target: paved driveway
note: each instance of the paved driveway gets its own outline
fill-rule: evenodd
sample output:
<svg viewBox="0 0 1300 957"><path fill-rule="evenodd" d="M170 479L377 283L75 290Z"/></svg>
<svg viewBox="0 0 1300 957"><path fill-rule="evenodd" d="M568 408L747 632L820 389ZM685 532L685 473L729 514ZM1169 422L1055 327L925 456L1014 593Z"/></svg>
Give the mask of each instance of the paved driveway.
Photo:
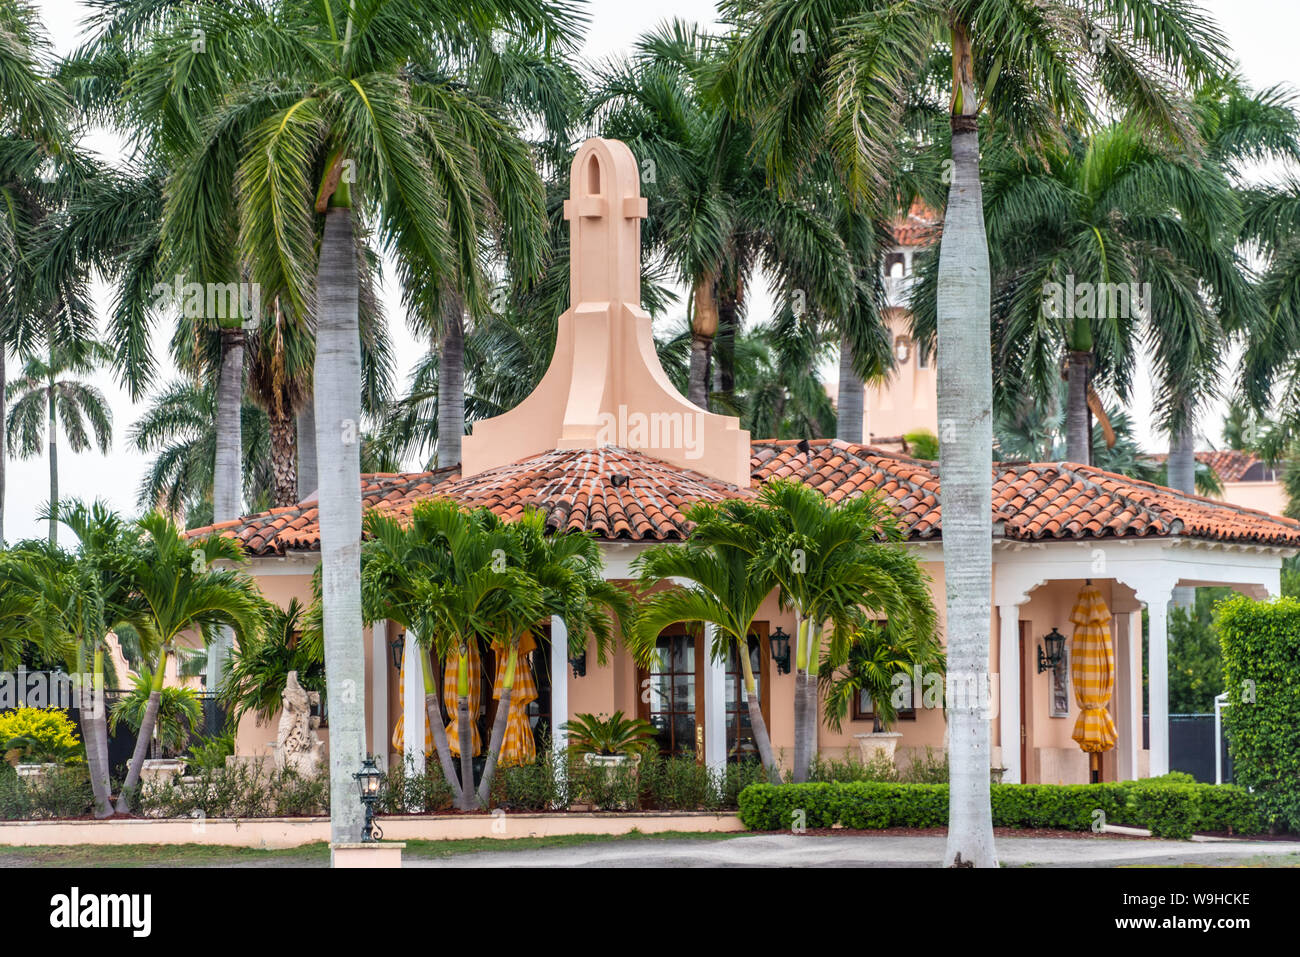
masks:
<svg viewBox="0 0 1300 957"><path fill-rule="evenodd" d="M941 860L945 844L943 837L757 835L716 841L690 840L646 840L530 850L472 853L434 861L406 860L406 867L729 867L933 867ZM996 842L1000 861L1005 866L1068 866L1107 867L1126 864L1169 865L1192 863L1212 866L1239 863L1244 859L1291 854L1295 863L1300 863L1300 843L1196 842L1074 838L1002 838Z"/></svg>

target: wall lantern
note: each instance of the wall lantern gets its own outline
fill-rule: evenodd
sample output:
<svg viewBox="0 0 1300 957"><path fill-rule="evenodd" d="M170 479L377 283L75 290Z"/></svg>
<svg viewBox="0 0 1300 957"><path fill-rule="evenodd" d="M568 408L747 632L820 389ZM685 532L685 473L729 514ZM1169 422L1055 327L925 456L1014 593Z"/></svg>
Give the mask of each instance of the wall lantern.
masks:
<svg viewBox="0 0 1300 957"><path fill-rule="evenodd" d="M1037 669L1039 673L1055 669L1060 666L1064 659L1064 651L1066 638L1054 627L1050 633L1042 638L1043 643L1038 650L1038 656Z"/></svg>
<svg viewBox="0 0 1300 957"><path fill-rule="evenodd" d="M779 625L769 637L771 656L777 667L778 674L790 674L790 637Z"/></svg>
<svg viewBox="0 0 1300 957"><path fill-rule="evenodd" d="M360 799L365 811L365 822L363 826L362 842L376 842L382 838L382 831L374 820L374 809L379 797L380 785L383 779L383 773L379 770L372 757L367 755L359 772L353 776L358 783Z"/></svg>
<svg viewBox="0 0 1300 957"><path fill-rule="evenodd" d="M575 656L570 656L568 661L572 669L572 673L574 678L584 677L586 673L586 652L585 648L581 653Z"/></svg>
<svg viewBox="0 0 1300 957"><path fill-rule="evenodd" d="M404 655L405 641L405 632L401 632L390 644L393 665L394 669L400 672Z"/></svg>
<svg viewBox="0 0 1300 957"><path fill-rule="evenodd" d="M895 354L896 358L899 363L906 363L910 357L911 353L911 344L910 340L907 336L901 335L895 338Z"/></svg>

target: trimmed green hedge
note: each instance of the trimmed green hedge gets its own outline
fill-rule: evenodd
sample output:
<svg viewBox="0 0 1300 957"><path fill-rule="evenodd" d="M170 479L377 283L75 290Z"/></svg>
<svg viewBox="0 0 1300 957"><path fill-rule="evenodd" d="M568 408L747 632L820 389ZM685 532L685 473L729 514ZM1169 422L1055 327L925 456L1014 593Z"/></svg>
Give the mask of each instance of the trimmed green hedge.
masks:
<svg viewBox="0 0 1300 957"><path fill-rule="evenodd" d="M1216 621L1224 662L1224 678L1229 706L1224 709L1224 723L1234 764L1234 779L1257 795L1266 823L1300 832L1300 601L1288 597L1262 603L1237 595L1217 605Z"/></svg>
<svg viewBox="0 0 1300 957"><path fill-rule="evenodd" d="M1262 822L1252 795L1235 786L1199 784L1177 778L1088 785L1042 785L996 784L991 786L992 819L995 827L1088 830L1103 813L1105 822L1149 828L1156 837L1187 838L1195 831L1259 832ZM948 810L948 785L853 782L848 783L752 784L740 794L739 814L747 829L763 831L784 830L796 825L795 813L802 810L805 828L828 828L838 824L850 829L929 828L946 826Z"/></svg>

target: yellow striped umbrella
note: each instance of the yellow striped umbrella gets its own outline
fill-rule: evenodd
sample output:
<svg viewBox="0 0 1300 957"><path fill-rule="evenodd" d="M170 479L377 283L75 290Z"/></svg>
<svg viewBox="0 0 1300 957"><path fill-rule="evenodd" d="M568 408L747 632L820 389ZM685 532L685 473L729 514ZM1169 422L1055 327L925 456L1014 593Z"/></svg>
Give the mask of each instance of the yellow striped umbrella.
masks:
<svg viewBox="0 0 1300 957"><path fill-rule="evenodd" d="M521 640L516 652L517 658L514 682L505 731L498 762L501 767L530 764L536 759L535 739L528 717L528 705L539 696L530 661L530 654L537 646L532 636L526 634ZM506 669L505 649L496 648L497 661L496 676L492 693L494 699L500 700Z"/></svg>
<svg viewBox="0 0 1300 957"><path fill-rule="evenodd" d="M468 645L468 709L470 718L471 756L477 756L482 748L477 719L481 703L481 664L476 640L471 640ZM445 663L443 689L444 701L450 720L446 731L450 752L459 758L460 752L457 713L458 702L457 687L457 676L459 664L459 651L453 648L449 653Z"/></svg>
<svg viewBox="0 0 1300 957"><path fill-rule="evenodd" d="M1072 735L1083 751L1095 756L1113 748L1117 740L1116 729L1107 708L1114 690L1115 664L1110 632L1111 615L1098 589L1089 583L1081 591L1069 618L1075 626L1070 649L1070 671L1076 700L1081 711ZM1093 758L1093 769L1097 770L1097 758Z"/></svg>
<svg viewBox="0 0 1300 957"><path fill-rule="evenodd" d="M397 719L392 737L392 745L399 754L404 751L404 718L405 658L399 674L398 686L399 694L399 707ZM424 719L424 752L427 756L433 752L433 742L427 709L423 709Z"/></svg>

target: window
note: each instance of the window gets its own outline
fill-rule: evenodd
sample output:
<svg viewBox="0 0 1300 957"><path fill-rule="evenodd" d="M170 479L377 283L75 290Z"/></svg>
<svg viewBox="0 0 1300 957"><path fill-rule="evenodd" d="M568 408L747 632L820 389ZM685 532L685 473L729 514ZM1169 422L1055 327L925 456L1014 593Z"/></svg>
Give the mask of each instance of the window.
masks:
<svg viewBox="0 0 1300 957"><path fill-rule="evenodd" d="M702 727L702 716L698 713L702 695L697 695L697 678L702 664L700 652L702 644L693 635L679 633L660 635L649 666L643 673L639 708L654 727L660 752L667 755L695 755L697 749L696 730Z"/></svg>
<svg viewBox="0 0 1300 957"><path fill-rule="evenodd" d="M703 760L704 697L703 680L707 648L702 629L697 628L698 636L684 631L663 633L659 638L649 667L639 672L641 693L638 699L638 714L653 724L660 751L663 755L692 756ZM724 680L724 714L728 762L757 758L740 660L733 648L729 651ZM768 721L768 706L765 692L768 686L767 622L756 622L748 648L764 720Z"/></svg>
<svg viewBox="0 0 1300 957"><path fill-rule="evenodd" d="M754 738L743 674L735 646L729 649L725 682L727 758L729 762L758 759L758 753ZM755 678L756 692L765 724L768 720L768 707L762 693L767 684L765 642L766 623L756 623L756 632L761 630L763 634L753 633L749 636L748 647L751 668Z"/></svg>

